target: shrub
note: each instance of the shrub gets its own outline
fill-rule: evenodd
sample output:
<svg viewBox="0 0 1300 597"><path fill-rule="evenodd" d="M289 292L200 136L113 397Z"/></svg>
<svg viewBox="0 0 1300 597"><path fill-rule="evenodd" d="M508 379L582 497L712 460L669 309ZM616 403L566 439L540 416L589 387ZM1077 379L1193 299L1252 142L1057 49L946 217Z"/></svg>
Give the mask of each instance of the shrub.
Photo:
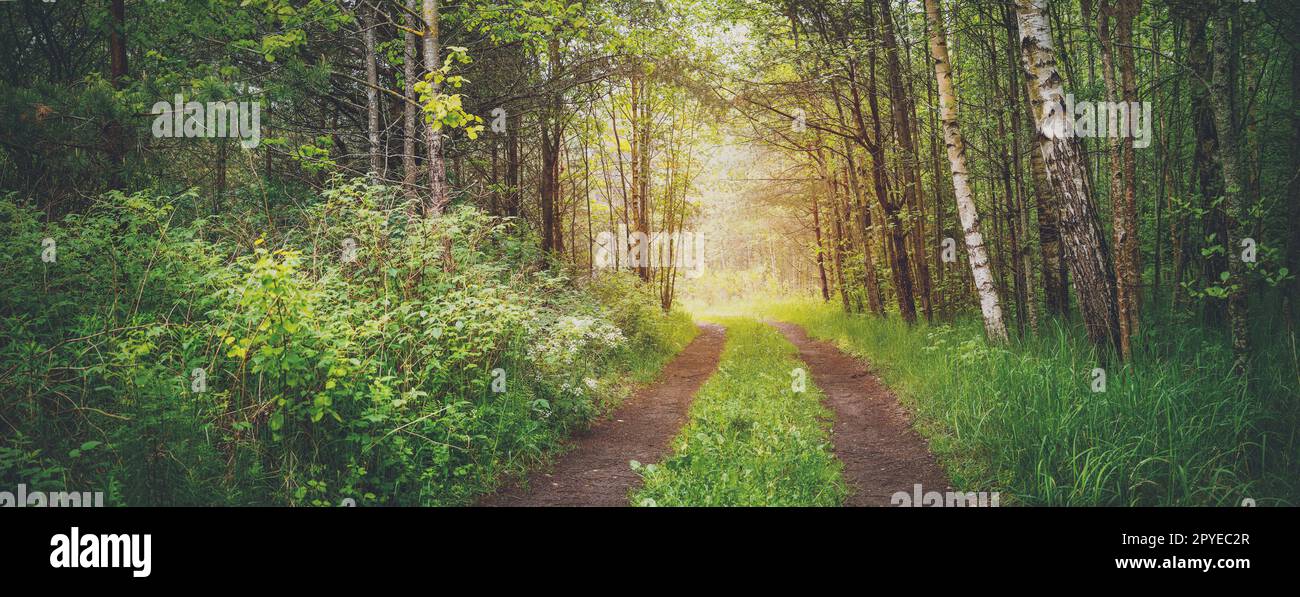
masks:
<svg viewBox="0 0 1300 597"><path fill-rule="evenodd" d="M0 290L0 393L16 398L0 405L8 432L0 444L0 483L110 491L109 504L271 504L332 505L347 497L371 504L463 504L540 459L627 390L626 374L644 379L694 334L688 318L633 304L646 294L625 280L583 285L547 268L531 240L517 225L464 206L434 219L410 218L393 189L337 179L318 201L285 220L297 223L251 237L227 230L225 240L207 240L206 220L179 221L173 196L107 194L86 214L50 224L11 197L0 203L0 273L14 282ZM48 265L39 259L42 238L57 239L58 261Z"/></svg>

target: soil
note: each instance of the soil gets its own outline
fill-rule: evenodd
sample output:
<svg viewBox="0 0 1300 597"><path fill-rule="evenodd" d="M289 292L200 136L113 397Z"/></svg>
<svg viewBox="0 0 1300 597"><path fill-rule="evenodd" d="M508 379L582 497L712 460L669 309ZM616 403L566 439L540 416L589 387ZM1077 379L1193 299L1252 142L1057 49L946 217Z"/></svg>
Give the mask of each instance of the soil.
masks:
<svg viewBox="0 0 1300 597"><path fill-rule="evenodd" d="M696 392L717 367L725 336L724 327L702 323L698 336L664 368L657 382L640 390L608 416L572 438L570 448L548 469L530 474L527 483L510 486L479 501L481 506L629 506L629 493L640 483L640 477L629 467L631 459L646 464L658 462L670 448L670 442L687 420L687 411Z"/></svg>
<svg viewBox="0 0 1300 597"><path fill-rule="evenodd" d="M833 452L844 464L843 477L851 492L844 506L891 506L890 497L897 491L912 493L914 484L922 484L922 492L950 490L948 479L929 450L926 440L912 429L910 414L863 362L841 351L831 343L811 339L802 328L793 324L771 322L798 349L800 357L808 367L811 379L824 393L826 406L834 412L835 418L832 428Z"/></svg>

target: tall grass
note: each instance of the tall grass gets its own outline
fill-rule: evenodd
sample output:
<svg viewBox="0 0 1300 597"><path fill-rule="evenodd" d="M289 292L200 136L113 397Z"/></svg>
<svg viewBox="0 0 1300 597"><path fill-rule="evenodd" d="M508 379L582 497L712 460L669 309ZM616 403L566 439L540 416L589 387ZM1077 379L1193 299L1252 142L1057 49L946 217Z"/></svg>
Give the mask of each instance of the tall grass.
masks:
<svg viewBox="0 0 1300 597"><path fill-rule="evenodd" d="M1239 505L1247 497L1262 505L1296 504L1300 499L1296 431L1298 401L1293 367L1265 362L1251 391L1229 372L1229 356L1219 341L1186 329L1147 340L1148 353L1129 365L1102 362L1074 333L1050 322L1035 336L1008 347L991 347L985 342L979 320L963 320L952 324L908 326L899 320L847 314L836 307L806 301L759 306L764 315L803 325L813 337L834 341L854 355L865 358L916 413L918 429L926 436L959 488L998 489L1018 503L1033 505ZM1093 392L1094 367L1106 370L1105 392Z"/></svg>
<svg viewBox="0 0 1300 597"><path fill-rule="evenodd" d="M821 406L821 392L809 381L804 392L793 392L791 371L804 365L795 356L797 350L772 327L747 319L724 319L728 336L718 370L699 391L690 410L690 420L674 441L674 454L660 465L637 466L645 481L644 488L633 496L633 504L668 506L832 506L841 504L847 490L840 476L841 465L829 451L830 413Z"/></svg>

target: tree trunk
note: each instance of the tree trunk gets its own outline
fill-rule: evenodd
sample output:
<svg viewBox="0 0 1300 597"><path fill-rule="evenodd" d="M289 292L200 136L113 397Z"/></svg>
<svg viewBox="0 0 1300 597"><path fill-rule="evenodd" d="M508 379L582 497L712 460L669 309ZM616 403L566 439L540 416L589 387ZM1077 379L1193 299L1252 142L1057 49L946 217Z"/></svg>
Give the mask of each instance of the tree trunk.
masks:
<svg viewBox="0 0 1300 597"><path fill-rule="evenodd" d="M114 89L121 90L122 80L128 75L128 67L126 45L125 16L124 0L112 0L110 8L111 22L109 40L110 72L110 81ZM108 185L110 189L120 189L124 186L123 175L126 147L124 126L114 118L107 122L104 129L105 145L110 164L110 171Z"/></svg>
<svg viewBox="0 0 1300 597"><path fill-rule="evenodd" d="M380 139L380 127L379 84L377 66L375 29L377 25L377 8L363 4L359 9L364 42L364 56L367 85L367 105L370 172L379 180L385 179L384 162Z"/></svg>
<svg viewBox="0 0 1300 597"><path fill-rule="evenodd" d="M932 319L930 276L923 235L924 212L921 208L923 198L916 145L913 135L912 112L904 88L894 22L890 8L889 0L879 0L883 29L882 34L886 60L894 133L901 149L903 202L918 221L912 228L912 239L917 288L923 314L927 321Z"/></svg>
<svg viewBox="0 0 1300 597"><path fill-rule="evenodd" d="M1206 210L1201 237L1214 239L1215 244L1224 244L1228 235L1227 226L1222 204L1215 203L1223 193L1222 169L1218 165L1220 149L1219 138L1215 129L1213 109L1209 97L1208 84L1190 85L1192 121L1196 139L1192 165L1201 201L1202 209ZM1213 74L1207 39L1210 12L1212 7L1193 8L1188 21L1188 62L1198 83L1211 81ZM1212 253L1202 261L1201 276L1208 281L1218 280L1219 273L1228 270L1226 253ZM1202 317L1205 322L1212 325L1222 324L1226 317L1226 305L1216 300L1203 303ZM1182 281L1183 262L1176 262L1175 286ZM1182 260L1187 260L1187 254L1196 255L1195 245L1185 248Z"/></svg>
<svg viewBox="0 0 1300 597"><path fill-rule="evenodd" d="M508 187L507 196L507 215L511 217L517 217L521 214L522 200L521 188L520 139L519 131L522 126L522 117L513 110L507 118L506 151L506 159L505 176Z"/></svg>
<svg viewBox="0 0 1300 597"><path fill-rule="evenodd" d="M1131 341L1138 329L1139 289L1139 263L1132 139L1128 131L1107 120L1107 128L1118 134L1110 142L1110 194L1113 222L1113 244L1115 248L1116 304L1119 327L1119 350L1125 360L1132 357ZM1098 37L1102 59L1102 74L1108 101L1118 103L1136 101L1133 54L1130 45L1132 41L1132 21L1136 14L1137 6L1135 0L1102 0L1097 8ZM1128 121L1120 124L1129 125L1136 115L1130 113ZM1120 54L1120 65L1115 64L1116 53ZM1111 29L1113 20L1115 25L1114 38Z"/></svg>
<svg viewBox="0 0 1300 597"><path fill-rule="evenodd" d="M1137 213L1136 190L1137 181L1133 130L1138 115L1131 108L1129 116L1130 132L1126 135L1121 131L1121 168L1123 184L1122 192L1113 208L1115 221L1116 250L1122 266L1117 269L1117 290L1122 289L1123 300L1118 301L1118 314L1121 326L1122 347L1125 358L1132 358L1131 341L1139 332L1141 305L1141 279L1140 224ZM1116 31L1118 48L1122 101L1131 107L1137 106L1136 68L1133 47L1133 22L1140 8L1140 0L1119 0Z"/></svg>
<svg viewBox="0 0 1300 597"><path fill-rule="evenodd" d="M418 140L417 109L415 103L417 98L413 88L418 75L417 66L417 50L416 35L410 30L404 32L403 66L404 94L406 100L403 105L403 189L412 206L418 197L417 183L419 174L416 155ZM412 13L416 12L416 0L406 0L406 8ZM409 13L404 19L409 29L415 30L417 26L412 22L412 18Z"/></svg>
<svg viewBox="0 0 1300 597"><path fill-rule="evenodd" d="M644 216L649 199L645 192L646 186L643 179L649 174L644 171L643 154L649 150L642 145L645 123L642 116L644 97L644 74L639 63L633 67L630 79L630 98L629 105L631 130L629 134L631 178L631 220L634 225L632 232L642 232L646 237L647 243L651 233ZM644 281L649 281L650 270L645 262L637 266L637 274Z"/></svg>
<svg viewBox="0 0 1300 597"><path fill-rule="evenodd" d="M848 138L842 138L842 147L844 151L849 188L856 208L861 216L856 221L860 238L862 242L864 272L863 276L869 309L873 315L881 317L885 315L873 249L870 237L871 218L870 211L864 200L864 192L858 170L859 165L853 149L853 145ZM842 126L846 126L844 111L838 92L833 90L832 94L836 110L837 119Z"/></svg>
<svg viewBox="0 0 1300 597"><path fill-rule="evenodd" d="M450 193L447 183L445 161L443 155L443 142L441 133L430 124L426 129L430 196L427 205L427 212L431 215L441 215L450 200ZM423 40L424 64L426 76L441 68L439 30L439 0L423 0L422 15L425 25ZM437 93L440 86L430 81L432 93Z"/></svg>
<svg viewBox="0 0 1300 597"><path fill-rule="evenodd" d="M994 283L980 226L979 216L969 184L964 142L959 128L956 99L946 41L943 20L937 0L924 0L929 28L929 45L935 68L944 138L951 169L958 212L963 229L968 258L979 299L987 337L993 343L1002 343L1008 340L997 288Z"/></svg>
<svg viewBox="0 0 1300 597"><path fill-rule="evenodd" d="M1064 250L1060 234L1060 205L1052 190L1041 151L1031 147L1030 156L1031 180L1038 217L1039 249L1046 308L1049 315L1060 317L1068 316L1069 306L1067 263L1063 260ZM1031 131L1037 131L1036 112L1042 105L1036 81L1028 64L1028 53L1022 53L1019 63L1024 77L1026 112L1026 120ZM1019 32L1015 45L1019 46Z"/></svg>
<svg viewBox="0 0 1300 597"><path fill-rule="evenodd" d="M1033 283L1033 264L1029 247L1029 204L1023 177L1021 131L1021 110L1023 106L1020 97L1023 92L1022 77L1019 72L1020 58L1017 28L1012 10L1008 4L1003 4L1001 8L1007 40L1006 50L1010 120L1010 135L1011 155L1009 173L1014 173L1014 195L1010 184L1006 185L1008 196L1014 196L1015 216L1013 228L1015 235L1016 276L1018 309L1022 309L1031 331L1036 334L1038 330L1038 304L1037 293ZM999 126L1002 127L1002 119L999 115Z"/></svg>
<svg viewBox="0 0 1300 597"><path fill-rule="evenodd" d="M833 240L834 248L832 253L837 286L842 303L842 308L846 313L851 311L844 271L844 237L843 220L840 213L839 202L837 195L836 183L828 167L823 165L823 177L831 205Z"/></svg>
<svg viewBox="0 0 1300 597"><path fill-rule="evenodd" d="M817 192L812 193L812 210L816 247L815 253L818 272L819 274L820 286L823 302L829 302L830 297L829 293L827 273L825 269L824 250L824 244L822 238L822 228L820 220L820 214L819 203L817 199Z"/></svg>
<svg viewBox="0 0 1300 597"><path fill-rule="evenodd" d="M1213 70L1209 95L1214 114L1215 127L1220 143L1219 154L1223 172L1224 192L1224 209L1227 220L1228 236L1227 243L1229 280L1228 313L1234 356L1234 371L1243 376L1247 371L1249 344L1247 325L1247 308L1245 267L1239 253L1241 240L1246 237L1244 201L1242 196L1245 182L1241 166L1231 79L1229 72L1229 24L1234 8L1230 3L1221 0L1214 15Z"/></svg>
<svg viewBox="0 0 1300 597"><path fill-rule="evenodd" d="M857 171L857 162L854 158L851 144L846 140L844 144L849 174L849 180L856 207L861 215L857 220L863 250L864 282L870 311L875 315L881 317L885 315L874 254L870 237L871 219L870 209L864 200L864 194Z"/></svg>
<svg viewBox="0 0 1300 597"><path fill-rule="evenodd" d="M561 206L560 153L563 142L562 102L559 89L560 61L558 39L553 37L548 43L547 54L547 103L541 112L541 143L542 175L540 202L543 233L543 250L563 254L562 219L559 212Z"/></svg>
<svg viewBox="0 0 1300 597"><path fill-rule="evenodd" d="M907 250L906 232L900 217L900 204L890 196L887 169L886 155L883 145L881 121L879 114L875 68L875 49L868 51L869 72L867 90L868 102L872 120L872 142L866 146L872 159L872 177L877 203L881 206L883 219L882 242L888 242L887 254L891 267L892 278L901 318L909 324L916 322L916 309L913 291L914 285ZM862 117L856 82L856 69L854 63L850 60L850 85L853 95L853 113L858 124L860 138L867 138ZM873 5L867 4L868 31L876 31Z"/></svg>
<svg viewBox="0 0 1300 597"><path fill-rule="evenodd" d="M941 189L943 180L939 154L939 126L936 112L930 109L930 167L932 175L932 192L934 199L934 247L941 247L945 234L945 215L943 207L944 196ZM939 290L938 303L941 309L947 310L948 301L944 282L945 272L945 265L940 251L933 251L934 268L937 273ZM931 106L937 103L934 78L926 76L927 100ZM929 37L928 22L926 22L924 34Z"/></svg>
<svg viewBox="0 0 1300 597"><path fill-rule="evenodd" d="M1052 191L1041 151L1035 149L1030 150L1031 181L1037 209L1040 259L1046 307L1049 315L1060 317L1067 315L1069 306L1067 265L1062 258L1064 251L1060 234L1060 211L1058 202ZM1036 130L1034 106L1041 106L1036 85L1025 66L1026 96L1029 108L1026 115L1031 130Z"/></svg>
<svg viewBox="0 0 1300 597"><path fill-rule="evenodd" d="M1061 202L1062 227L1066 258L1075 281L1076 295L1090 342L1104 349L1117 347L1119 330L1116 311L1114 279L1108 251L1093 203L1085 158L1076 139L1066 137L1058 127L1065 117L1064 95L1061 77L1057 70L1053 42L1045 11L1046 0L1015 0L1022 50L1038 91L1036 113L1039 117L1038 143L1050 181Z"/></svg>
<svg viewBox="0 0 1300 597"><path fill-rule="evenodd" d="M544 117L541 129L541 175L539 205L541 213L542 241L543 252L549 253L557 251L555 205L556 198L558 194L558 182L556 178L558 159L558 141L552 138L551 126Z"/></svg>

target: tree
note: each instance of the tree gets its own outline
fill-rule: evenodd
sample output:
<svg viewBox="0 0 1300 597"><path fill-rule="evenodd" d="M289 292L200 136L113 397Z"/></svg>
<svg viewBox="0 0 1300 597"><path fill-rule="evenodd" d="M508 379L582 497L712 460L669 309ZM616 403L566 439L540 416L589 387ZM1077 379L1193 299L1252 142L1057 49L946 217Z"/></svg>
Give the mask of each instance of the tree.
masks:
<svg viewBox="0 0 1300 597"><path fill-rule="evenodd" d="M364 5L359 7L363 32L363 58L365 63L367 90L367 134L369 145L370 170L381 181L385 176L384 161L381 144L380 131L379 83L376 52L377 7Z"/></svg>
<svg viewBox="0 0 1300 597"><path fill-rule="evenodd" d="M427 213L437 215L442 213L450 199L447 183L445 162L443 154L443 142L439 124L436 120L429 123L426 128L427 160L429 195L425 208ZM423 27L423 53L425 76L428 80L431 95L439 92L441 84L437 77L440 67L439 10L439 0L423 0L422 9Z"/></svg>
<svg viewBox="0 0 1300 597"><path fill-rule="evenodd" d="M417 30L413 21L418 14L416 10L416 0L405 0L403 19L406 25L401 28L403 35L403 105L403 148L402 152L403 174L403 186L408 200L412 206L418 197L417 183L419 175L417 160L419 129L417 123L418 104L414 88L417 77Z"/></svg>
<svg viewBox="0 0 1300 597"><path fill-rule="evenodd" d="M877 84L875 70L876 52L873 46L868 55L867 97L872 123L871 134L867 132L863 118L857 83L857 68L854 58L849 58L849 81L853 112L858 128L858 135L854 138L866 148L872 159L872 176L876 198L883 214L883 228L888 242L888 256L890 260L895 292L901 317L909 324L916 321L916 307L913 293L914 283L908 251L906 231L901 219L902 201L892 198L887 171L887 162L878 104ZM868 4L866 8L868 31L877 32L874 7Z"/></svg>
<svg viewBox="0 0 1300 597"><path fill-rule="evenodd" d="M110 8L111 17L109 45L110 63L110 79L114 89L121 90L128 72L128 64L126 47L125 14L124 0L112 0ZM107 123L104 130L105 143L110 165L109 189L121 189L124 183L122 170L124 166L126 148L125 131L121 122L114 118Z"/></svg>
<svg viewBox="0 0 1300 597"><path fill-rule="evenodd" d="M928 321L932 317L930 274L925 254L924 237L923 198L917 146L913 136L913 111L910 100L903 86L902 70L893 16L888 0L880 0L883 46L885 53L894 136L901 150L902 184L902 201L917 217L913 238L915 257L917 289L923 314Z"/></svg>
<svg viewBox="0 0 1300 597"><path fill-rule="evenodd" d="M940 117L951 170L958 212L963 229L967 254L979 300L987 337L994 342L1006 342L1008 338L997 289L992 276L980 226L979 216L968 180L965 146L958 123L956 97L940 8L937 0L925 0L926 15L929 25L929 43L938 85Z"/></svg>
<svg viewBox="0 0 1300 597"><path fill-rule="evenodd" d="M1245 264L1237 252L1241 247L1240 243L1247 235L1243 194L1245 182L1240 162L1241 158L1229 68L1229 34L1234 5L1226 0L1219 0L1214 16L1213 69L1209 97L1213 109L1215 126L1220 143L1219 159L1222 167L1224 187L1224 210L1227 217L1228 241L1228 312L1234 359L1234 370L1243 376L1247 370L1250 345L1246 320L1247 314Z"/></svg>
<svg viewBox="0 0 1300 597"><path fill-rule="evenodd" d="M1057 69L1054 45L1046 14L1045 0L1015 0L1022 50L1038 91L1035 112L1038 117L1038 143L1052 186L1060 201L1062 234L1066 256L1075 284L1077 300L1090 341L1101 348L1117 348L1119 344L1119 327L1115 301L1115 286L1111 262L1092 199L1089 177L1078 141L1064 131L1066 108L1061 76Z"/></svg>
<svg viewBox="0 0 1300 597"><path fill-rule="evenodd" d="M1115 251L1116 301L1119 330L1119 349L1123 358L1128 359L1132 356L1131 338L1137 333L1140 304L1140 253L1138 243L1136 200L1136 175L1133 141L1127 130L1115 130L1119 134L1111 141L1110 154L1111 181L1110 192L1113 215L1113 234ZM1135 64L1132 48L1132 25L1140 4L1139 0L1101 0L1097 8L1098 35L1102 57L1102 73L1109 101L1131 106L1136 102ZM1120 121L1119 126L1129 125L1137 115L1130 113L1127 121ZM1086 19L1090 4L1084 0L1083 5ZM1120 57L1118 68L1115 62L1116 52ZM1116 123L1108 122L1110 128L1117 129ZM1114 38L1111 29L1112 20L1115 24Z"/></svg>
<svg viewBox="0 0 1300 597"><path fill-rule="evenodd" d="M1069 301L1068 290L1068 266L1063 258L1064 250L1061 238L1059 203L1051 187L1041 151L1035 149L1030 150L1030 178L1037 211L1040 260L1046 308L1050 315L1062 317L1068 314ZM1035 112L1042 104L1037 85L1028 65L1028 53L1023 53L1020 62L1026 90L1025 101L1027 105L1026 116L1030 130L1037 130Z"/></svg>

